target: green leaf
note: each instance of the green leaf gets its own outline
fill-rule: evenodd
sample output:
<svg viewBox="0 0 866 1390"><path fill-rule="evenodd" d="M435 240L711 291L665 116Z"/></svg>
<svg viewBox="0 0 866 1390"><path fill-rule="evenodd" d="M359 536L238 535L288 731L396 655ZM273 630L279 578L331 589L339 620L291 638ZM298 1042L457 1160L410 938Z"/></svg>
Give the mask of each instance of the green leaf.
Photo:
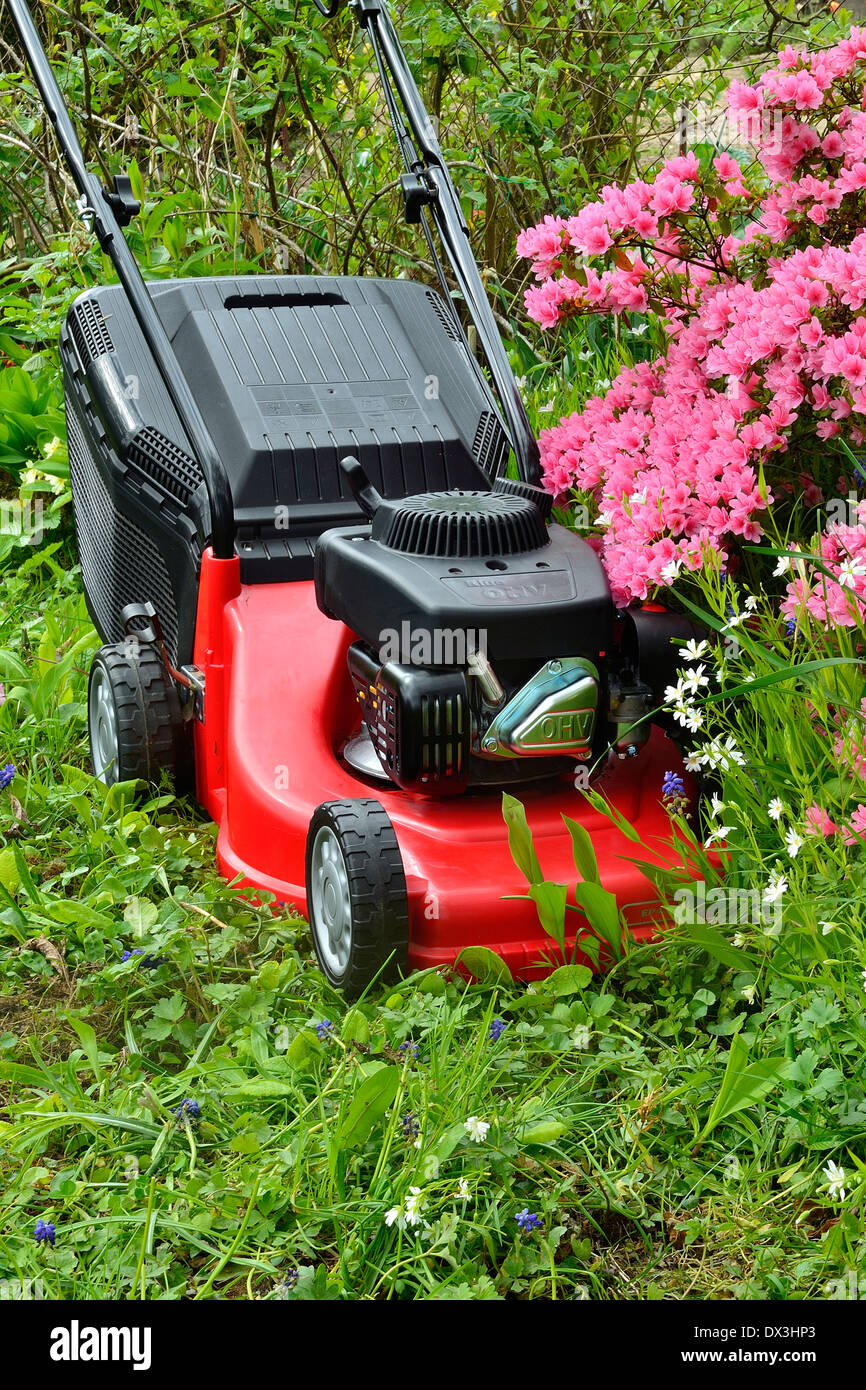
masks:
<svg viewBox="0 0 866 1390"><path fill-rule="evenodd" d="M542 988L545 993L549 993L556 997L564 997L578 993L587 987L593 979L593 973L588 967L577 964L561 966L551 974L543 983Z"/></svg>
<svg viewBox="0 0 866 1390"><path fill-rule="evenodd" d="M568 889L565 885L544 881L530 885L529 895L536 907L540 923L547 934L564 950L565 934L565 914Z"/></svg>
<svg viewBox="0 0 866 1390"><path fill-rule="evenodd" d="M531 885L543 882L543 875L533 845L532 835L528 825L524 808L521 802L507 793L503 793L503 814L508 830L509 849L516 866Z"/></svg>
<svg viewBox="0 0 866 1390"><path fill-rule="evenodd" d="M576 868L580 876L583 880L600 884L601 880L597 860L590 835L584 826L567 816L563 815L563 820L569 832L572 842L573 856Z"/></svg>
<svg viewBox="0 0 866 1390"><path fill-rule="evenodd" d="M522 1144L553 1144L568 1132L568 1127L564 1122L548 1119L534 1122L518 1131L517 1138Z"/></svg>
<svg viewBox="0 0 866 1390"><path fill-rule="evenodd" d="M298 1033L291 1043L286 1051L286 1059L292 1066L299 1070L307 1070L321 1054L322 1048L316 1035L310 1031L305 1030Z"/></svg>
<svg viewBox="0 0 866 1390"><path fill-rule="evenodd" d="M28 930L28 920L9 891L4 882L0 878L0 903L5 902L7 906L2 915L3 925L22 943Z"/></svg>
<svg viewBox="0 0 866 1390"><path fill-rule="evenodd" d="M248 1156L259 1152L261 1145L259 1140L253 1131L248 1131L235 1135L231 1140L229 1144L229 1149L235 1152Z"/></svg>
<svg viewBox="0 0 866 1390"><path fill-rule="evenodd" d="M240 1086L231 1089L227 1094L232 1098L238 1099L273 1098L281 1098L294 1095L294 1087L289 1083L263 1077L251 1078Z"/></svg>
<svg viewBox="0 0 866 1390"><path fill-rule="evenodd" d="M98 1057L98 1045L94 1029L85 1021L70 1014L66 1017L81 1041L83 1049L93 1071L97 1083L102 1081L102 1071Z"/></svg>
<svg viewBox="0 0 866 1390"><path fill-rule="evenodd" d="M610 948L615 958L620 959L623 953L623 934L618 904L614 894L595 883L582 882L575 885L575 899L583 910L592 928L605 942Z"/></svg>
<svg viewBox="0 0 866 1390"><path fill-rule="evenodd" d="M509 984L514 981L509 968L501 957L488 948L480 946L466 948L460 952L455 964L462 964L469 973L481 983L496 984Z"/></svg>
<svg viewBox="0 0 866 1390"><path fill-rule="evenodd" d="M21 881L16 862L16 858L12 849L5 849L0 852L0 883L9 894L14 896L18 891L21 885Z"/></svg>
<svg viewBox="0 0 866 1390"><path fill-rule="evenodd" d="M737 1034L732 1040L721 1088L712 1106L706 1123L698 1138L699 1144L725 1119L756 1104L781 1080L788 1064L784 1057L763 1060L747 1065L748 1047L742 1035Z"/></svg>
<svg viewBox="0 0 866 1390"><path fill-rule="evenodd" d="M34 904L41 905L42 901L42 896L35 884L24 856L18 844L13 843L12 849L16 866L22 887L28 900Z"/></svg>
<svg viewBox="0 0 866 1390"><path fill-rule="evenodd" d="M585 797L601 815L613 823L624 836L634 843L641 844L641 835L630 823L621 811L597 792L594 788L590 787L582 793Z"/></svg>
<svg viewBox="0 0 866 1390"><path fill-rule="evenodd" d="M347 1013L341 1025L340 1032L343 1041L347 1043L356 1043L363 1046L369 1043L371 1034L369 1022L363 1012L357 1008L353 1008Z"/></svg>
<svg viewBox="0 0 866 1390"><path fill-rule="evenodd" d="M702 923L692 923L682 929L684 937L703 948L707 953L724 964L738 970L749 970L755 968L755 961L749 954L729 942L721 933Z"/></svg>
<svg viewBox="0 0 866 1390"><path fill-rule="evenodd" d="M131 897L124 910L124 919L137 936L145 936L158 920L158 910L155 904L148 900L135 897Z"/></svg>
<svg viewBox="0 0 866 1390"><path fill-rule="evenodd" d="M114 920L106 914L100 912L85 903L75 900L53 902L50 907L51 918L60 923L83 926L99 931L110 937L114 935L116 929Z"/></svg>
<svg viewBox="0 0 866 1390"><path fill-rule="evenodd" d="M338 1142L341 1149L348 1149L364 1143L392 1105L397 1093L400 1079L400 1069L390 1065L382 1068L362 1082L356 1093L340 1130Z"/></svg>
<svg viewBox="0 0 866 1390"><path fill-rule="evenodd" d="M185 1013L186 1005L183 995L178 991L174 991L169 997L158 1002L153 1011L155 1016L173 1023L177 1022Z"/></svg>

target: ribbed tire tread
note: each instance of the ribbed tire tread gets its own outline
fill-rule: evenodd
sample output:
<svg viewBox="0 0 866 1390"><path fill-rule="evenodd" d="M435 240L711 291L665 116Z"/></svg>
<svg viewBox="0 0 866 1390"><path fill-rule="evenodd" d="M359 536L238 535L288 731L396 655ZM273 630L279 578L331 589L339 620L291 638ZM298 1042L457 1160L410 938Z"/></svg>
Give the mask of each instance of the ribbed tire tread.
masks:
<svg viewBox="0 0 866 1390"><path fill-rule="evenodd" d="M394 984L406 974L408 959L409 929L408 897L402 858L394 829L384 808L373 798L322 803L313 814L308 833L306 863L308 911L312 911L310 872L313 842L320 827L327 823L337 835L346 865L352 911L352 942L346 972L336 979L319 956L320 965L331 982L349 998L357 998L371 983Z"/></svg>
<svg viewBox="0 0 866 1390"><path fill-rule="evenodd" d="M94 656L93 665L100 662L108 674L116 711L119 754L116 780L140 779L152 785L159 784L163 772L168 773L181 793L187 791L192 778L191 733L184 723L177 691L155 651L142 644L136 656L129 655L122 645L109 645L101 648Z"/></svg>

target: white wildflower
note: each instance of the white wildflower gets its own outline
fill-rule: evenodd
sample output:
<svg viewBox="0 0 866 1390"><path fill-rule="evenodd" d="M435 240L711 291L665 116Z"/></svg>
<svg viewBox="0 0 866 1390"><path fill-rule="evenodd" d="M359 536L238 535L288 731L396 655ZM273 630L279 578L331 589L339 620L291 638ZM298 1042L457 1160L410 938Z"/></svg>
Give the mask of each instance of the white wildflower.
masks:
<svg viewBox="0 0 866 1390"><path fill-rule="evenodd" d="M704 724L704 715L696 706L682 703L674 708L673 713L676 721L693 732L698 732Z"/></svg>
<svg viewBox="0 0 866 1390"><path fill-rule="evenodd" d="M707 837L705 841L705 848L710 848L715 841L723 842L735 827L721 825Z"/></svg>
<svg viewBox="0 0 866 1390"><path fill-rule="evenodd" d="M788 887L788 879L781 873L771 876L770 880L762 893L762 898L765 903L770 904L774 903L780 899L787 891Z"/></svg>
<svg viewBox="0 0 866 1390"><path fill-rule="evenodd" d="M421 1189L416 1186L410 1186L409 1191L409 1195L406 1200L404 1208L406 1221L410 1224L416 1225L421 1223L422 1219L423 1204L421 1200Z"/></svg>
<svg viewBox="0 0 866 1390"><path fill-rule="evenodd" d="M706 640L700 640L690 639L685 645L679 649L679 655L681 659L688 661L698 661L709 652L709 646Z"/></svg>
<svg viewBox="0 0 866 1390"><path fill-rule="evenodd" d="M857 579L866 574L866 566L859 562L855 562L849 559L840 564L838 579L839 584L845 587L855 588Z"/></svg>
<svg viewBox="0 0 866 1390"><path fill-rule="evenodd" d="M685 673L682 678L682 684L686 692L693 695L699 694L701 687L709 684L709 679L704 673L706 669L705 665L701 664L700 666Z"/></svg>
<svg viewBox="0 0 866 1390"><path fill-rule="evenodd" d="M470 1116L464 1123L464 1128L467 1134L472 1141L478 1144L483 1143L490 1128L490 1123L482 1120L474 1116Z"/></svg>
<svg viewBox="0 0 866 1390"><path fill-rule="evenodd" d="M843 1168L831 1160L822 1171L827 1181L829 1198L836 1201L844 1202L846 1197L846 1190L845 1186L846 1176Z"/></svg>
<svg viewBox="0 0 866 1390"><path fill-rule="evenodd" d="M726 772L730 771L733 764L744 766L746 761L745 757L737 747L733 736L729 735L723 740L719 738L713 740L705 747L703 755L705 764L716 770Z"/></svg>
<svg viewBox="0 0 866 1390"><path fill-rule="evenodd" d="M785 834L784 839L785 845L790 858L795 859L804 842L802 837L794 828L790 828Z"/></svg>

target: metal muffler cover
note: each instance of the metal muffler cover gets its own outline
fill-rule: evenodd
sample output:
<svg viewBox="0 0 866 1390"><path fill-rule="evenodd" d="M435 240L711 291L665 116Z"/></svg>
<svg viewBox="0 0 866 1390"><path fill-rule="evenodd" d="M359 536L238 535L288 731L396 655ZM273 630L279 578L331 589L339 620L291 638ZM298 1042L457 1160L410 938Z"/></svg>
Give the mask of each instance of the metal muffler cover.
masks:
<svg viewBox="0 0 866 1390"><path fill-rule="evenodd" d="M495 717L481 741L480 753L487 757L554 756L569 755L581 760L590 754L598 705L599 677L596 667L585 658L563 658L547 662Z"/></svg>

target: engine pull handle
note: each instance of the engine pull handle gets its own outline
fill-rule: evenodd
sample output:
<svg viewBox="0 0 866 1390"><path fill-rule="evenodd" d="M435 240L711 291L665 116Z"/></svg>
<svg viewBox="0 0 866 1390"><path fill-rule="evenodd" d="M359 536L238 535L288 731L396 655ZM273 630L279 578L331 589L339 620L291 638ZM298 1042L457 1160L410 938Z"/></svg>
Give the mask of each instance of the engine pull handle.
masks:
<svg viewBox="0 0 866 1390"><path fill-rule="evenodd" d="M350 455L340 460L340 467L347 481L352 494L368 518L372 519L383 503L383 498L372 484L363 466L358 459Z"/></svg>

